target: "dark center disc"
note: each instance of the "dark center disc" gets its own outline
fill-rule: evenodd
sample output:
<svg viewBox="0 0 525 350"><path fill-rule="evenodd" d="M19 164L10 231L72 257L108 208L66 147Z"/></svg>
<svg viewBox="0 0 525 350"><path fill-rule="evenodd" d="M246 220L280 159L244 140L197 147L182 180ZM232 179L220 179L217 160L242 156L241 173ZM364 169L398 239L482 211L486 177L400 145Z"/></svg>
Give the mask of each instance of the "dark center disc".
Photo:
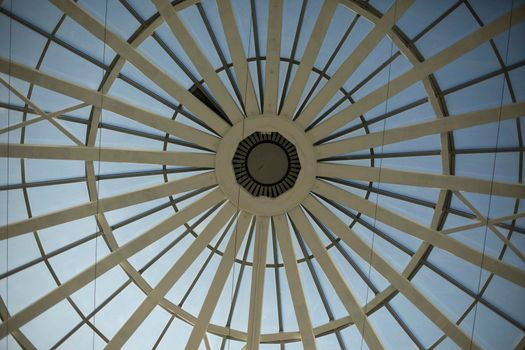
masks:
<svg viewBox="0 0 525 350"><path fill-rule="evenodd" d="M253 179L261 184L268 185L277 183L285 177L288 171L289 163L288 157L283 148L273 143L268 142L264 142L253 147L250 152L247 159L247 169L250 175Z"/></svg>

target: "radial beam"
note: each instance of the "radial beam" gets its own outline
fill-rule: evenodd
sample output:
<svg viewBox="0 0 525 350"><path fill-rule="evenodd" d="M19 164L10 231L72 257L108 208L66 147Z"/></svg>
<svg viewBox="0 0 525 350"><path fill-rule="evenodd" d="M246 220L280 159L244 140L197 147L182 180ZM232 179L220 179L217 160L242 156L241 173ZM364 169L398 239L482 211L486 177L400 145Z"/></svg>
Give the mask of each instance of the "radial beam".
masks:
<svg viewBox="0 0 525 350"><path fill-rule="evenodd" d="M268 241L269 217L262 217L258 216L256 219L256 235L255 239L253 263L249 311L248 330L246 348L248 350L258 350L260 341L262 308L264 291L264 282L266 266L266 256Z"/></svg>
<svg viewBox="0 0 525 350"><path fill-rule="evenodd" d="M280 69L280 60L281 34L283 18L283 0L269 0L268 29L266 54L265 77L264 104L263 113L269 113L273 115L277 115L278 103L279 77Z"/></svg>
<svg viewBox="0 0 525 350"><path fill-rule="evenodd" d="M199 72L215 97L230 119L234 123L239 122L243 117L239 109L235 103L232 97L208 60L207 55L200 47L179 17L171 2L167 0L152 0L159 13L164 19L193 64Z"/></svg>
<svg viewBox="0 0 525 350"><path fill-rule="evenodd" d="M159 303L179 279L211 241L216 234L234 214L237 209L228 201L212 219L202 232L184 252L182 255L158 283L119 330L107 345L105 349L120 349Z"/></svg>
<svg viewBox="0 0 525 350"><path fill-rule="evenodd" d="M225 35L229 51L233 62L233 66L240 90L241 96L245 106L247 116L260 114L255 90L249 69L245 53L236 20L232 8L231 0L222 0L217 2L218 9Z"/></svg>
<svg viewBox="0 0 525 350"><path fill-rule="evenodd" d="M325 37L339 1L335 0L324 0L322 7L302 57L301 62L286 96L282 110L280 114L293 119L295 111L296 111L305 86L307 85L307 82Z"/></svg>
<svg viewBox="0 0 525 350"><path fill-rule="evenodd" d="M318 163L318 176L325 177L340 178L374 182L389 183L413 186L446 189L456 191L462 191L520 198L525 197L525 185L492 181L468 177L403 171L384 168L359 166L328 163Z"/></svg>
<svg viewBox="0 0 525 350"><path fill-rule="evenodd" d="M316 349L316 342L312 327L311 319L309 314L298 267L297 260L292 243L291 238L288 221L285 215L280 215L272 217L275 228L275 231L284 265L297 321L304 349Z"/></svg>
<svg viewBox="0 0 525 350"><path fill-rule="evenodd" d="M216 182L214 171L173 181L148 187L138 190L86 203L63 209L47 214L33 217L19 222L11 223L5 226L0 227L0 240L2 240L49 227L80 219L88 216L123 208L195 189L206 187L214 185Z"/></svg>
<svg viewBox="0 0 525 350"><path fill-rule="evenodd" d="M209 168L215 167L215 155L206 153L162 151L151 151L131 149L113 148L103 148L83 146L62 146L27 144L0 144L0 157L20 158L31 159L47 159L70 160L114 162L167 165L190 166Z"/></svg>
<svg viewBox="0 0 525 350"><path fill-rule="evenodd" d="M325 182L316 180L313 191L321 195L353 209L399 230L429 243L438 248L445 250L474 265L479 266L504 278L520 286L525 287L525 271L482 253L452 238L437 231L433 230L383 207L349 192L347 192Z"/></svg>
<svg viewBox="0 0 525 350"><path fill-rule="evenodd" d="M437 134L480 125L516 118L522 116L525 109L525 102L505 105L501 107L487 109L465 113L414 124L397 128L390 129L383 132L377 132L320 145L315 148L318 159L323 159L341 154L346 154L360 150L411 140L430 135Z"/></svg>
<svg viewBox="0 0 525 350"><path fill-rule="evenodd" d="M384 277L450 338L462 348L477 349L482 349L474 342L471 343L470 337L457 325L446 316L421 293L408 279L404 277L381 256L375 252L351 229L342 222L336 215L331 212L317 200L310 196L308 196L303 203L305 207L343 240L347 246L352 248L361 258L370 263L372 267Z"/></svg>
<svg viewBox="0 0 525 350"><path fill-rule="evenodd" d="M410 6L414 0L396 0L390 8L376 24L374 27L361 42L358 46L348 57L324 86L298 117L297 120L305 129L323 108L327 105L332 98L345 83L352 74L360 65L391 29L395 24L397 20L401 17Z"/></svg>
<svg viewBox="0 0 525 350"><path fill-rule="evenodd" d="M18 329L61 301L85 286L97 277L102 275L130 257L166 235L201 213L224 200L224 196L220 189L216 189L205 196L176 213L142 234L101 259L99 261L62 284L38 300L28 306L11 317L8 322L3 322L0 326L0 339L4 338L10 333Z"/></svg>
<svg viewBox="0 0 525 350"><path fill-rule="evenodd" d="M243 211L239 215L237 225L234 229L210 286L198 316L197 321L194 326L185 349L188 350L198 349L207 330L210 320L215 309L220 296L223 290L236 256L242 244L250 223L252 221L253 215Z"/></svg>
<svg viewBox="0 0 525 350"><path fill-rule="evenodd" d="M297 207L289 212L290 218L296 226L301 236L306 242L311 251L332 285L339 298L349 313L352 320L358 329L370 349L383 349L384 347L362 308L360 306L355 296L331 257L326 250L323 243L300 207Z"/></svg>
<svg viewBox="0 0 525 350"><path fill-rule="evenodd" d="M78 23L88 31L106 44L122 57L139 69L142 73L186 107L219 134L224 134L229 127L227 123L223 120L214 112L182 86L125 40L121 38L110 30L87 11L83 9L75 2L71 0L50 0L50 2Z"/></svg>
<svg viewBox="0 0 525 350"><path fill-rule="evenodd" d="M139 107L126 103L121 100L61 79L20 64L12 62L0 57L0 72L1 72L62 94L87 103L96 107L108 110L135 121L166 133L168 133L189 141L208 149L214 150L218 147L219 139L209 134Z"/></svg>
<svg viewBox="0 0 525 350"><path fill-rule="evenodd" d="M339 112L324 122L311 129L308 133L311 138L314 142L324 138L337 129L347 124L386 100L402 91L482 44L491 38L506 30L511 26L519 23L525 19L525 5L520 5L469 35L430 58L414 66L412 69L389 82L345 109Z"/></svg>

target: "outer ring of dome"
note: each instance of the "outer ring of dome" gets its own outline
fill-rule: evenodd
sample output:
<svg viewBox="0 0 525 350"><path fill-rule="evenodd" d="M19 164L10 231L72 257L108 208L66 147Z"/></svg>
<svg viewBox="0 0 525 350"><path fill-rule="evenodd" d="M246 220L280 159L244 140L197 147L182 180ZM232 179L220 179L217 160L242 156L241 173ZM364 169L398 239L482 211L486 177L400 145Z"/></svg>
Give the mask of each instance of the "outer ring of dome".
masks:
<svg viewBox="0 0 525 350"><path fill-rule="evenodd" d="M389 35L402 52L412 64L419 62L420 53L414 45L410 45L400 29L391 31ZM349 0L340 0L340 4L347 7L368 20L375 26L383 15L372 6L368 6ZM148 38L163 23L162 16L153 17L145 27L141 28L132 36L131 45L137 47ZM261 343L297 342L301 339L298 331L266 333L261 334ZM316 335L329 333L355 324L349 316L343 316L313 329ZM197 318L183 309L177 306L164 297L159 303L160 306L178 318L194 325ZM228 337L240 341L246 341L246 333L231 327L221 326L211 323L208 329L211 333L223 337ZM367 315L374 313L393 295L398 291L392 288L390 293L381 293L372 298L364 308L368 310ZM102 84L102 90L109 90L117 78L126 61L120 57L117 62L112 68L107 78ZM130 272L135 285L140 288L143 293L149 293L152 287L143 278L130 264L126 263L126 267ZM93 198L97 199L95 170L92 162L86 162L87 174L87 186ZM429 82L427 77L424 82L428 97L434 106L440 106L438 99L440 91L437 87ZM449 134L442 135L447 141L442 144L441 151L442 163L448 165L450 162L450 153L447 147ZM196 0L185 0L174 5L174 9L179 11L194 4ZM95 144L97 132L89 132L88 137L88 144ZM437 210L443 212L444 198L438 202ZM110 246L111 251L117 250L118 244L113 247ZM113 235L109 225L107 234ZM93 122L90 127L96 129L97 125ZM101 212L100 217L105 218L105 214ZM412 257L418 259L420 255ZM415 262L413 266L419 266Z"/></svg>
<svg viewBox="0 0 525 350"><path fill-rule="evenodd" d="M298 206L308 195L314 184L317 171L317 163L313 146L303 130L288 118L269 115L247 117L233 126L224 136L219 145L216 158L216 170L217 182L227 198L241 209L255 215L264 216L280 215ZM301 170L293 187L276 198L254 196L241 186L237 182L231 162L239 144L244 138L255 132L278 132L295 146L301 165Z"/></svg>

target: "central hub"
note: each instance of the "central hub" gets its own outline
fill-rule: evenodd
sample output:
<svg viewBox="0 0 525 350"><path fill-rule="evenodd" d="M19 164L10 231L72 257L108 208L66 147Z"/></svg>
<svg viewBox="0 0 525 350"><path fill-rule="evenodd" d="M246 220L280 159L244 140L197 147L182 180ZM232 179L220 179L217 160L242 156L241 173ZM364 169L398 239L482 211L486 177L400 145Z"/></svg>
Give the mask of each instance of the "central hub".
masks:
<svg viewBox="0 0 525 350"><path fill-rule="evenodd" d="M247 169L249 176L259 183L266 185L271 185L280 182L287 173L289 164L289 159L284 149L273 143L267 142L265 143L258 144L251 149L247 159Z"/></svg>
<svg viewBox="0 0 525 350"><path fill-rule="evenodd" d="M240 142L233 158L232 162L237 182L253 195L257 197L262 196L274 198L287 191L294 186L300 171L301 167L295 146L285 138L277 132L263 133L265 132L254 132Z"/></svg>

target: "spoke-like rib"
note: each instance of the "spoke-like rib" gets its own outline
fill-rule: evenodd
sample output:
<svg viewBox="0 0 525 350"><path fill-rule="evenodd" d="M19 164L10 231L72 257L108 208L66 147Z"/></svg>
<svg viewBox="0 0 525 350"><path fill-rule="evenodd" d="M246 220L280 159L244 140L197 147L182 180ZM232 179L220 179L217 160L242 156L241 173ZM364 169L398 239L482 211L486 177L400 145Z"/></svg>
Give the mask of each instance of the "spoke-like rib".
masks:
<svg viewBox="0 0 525 350"><path fill-rule="evenodd" d="M229 201L216 215L205 228L202 232L188 248L166 274L141 304L134 312L107 345L105 349L120 349L148 316L166 294L206 247L219 230L224 226L227 221L235 212L235 208Z"/></svg>
<svg viewBox="0 0 525 350"><path fill-rule="evenodd" d="M170 182L152 186L142 189L78 205L43 215L33 217L23 221L13 223L0 227L0 240L13 237L45 228L80 219L88 216L123 208L195 189L211 186L215 184L216 181L214 172L210 172Z"/></svg>
<svg viewBox="0 0 525 350"><path fill-rule="evenodd" d="M162 16L196 68L202 76L215 97L230 119L234 123L240 121L243 117L239 109L235 103L232 97L208 60L206 54L200 47L179 17L170 1L166 0L152 0L161 16Z"/></svg>
<svg viewBox="0 0 525 350"><path fill-rule="evenodd" d="M422 187L428 187L477 193L489 194L519 198L525 197L525 185L521 184L498 182L467 177L405 171L383 168L348 165L328 163L318 163L318 176L377 182L397 184Z"/></svg>
<svg viewBox="0 0 525 350"><path fill-rule="evenodd" d="M196 115L200 117L203 121L219 134L223 135L230 126L214 112L168 75L131 45L107 28L88 12L84 10L72 0L51 0L49 1L82 26L93 35L104 42L122 57L139 69L140 71Z"/></svg>
<svg viewBox="0 0 525 350"><path fill-rule="evenodd" d="M247 61L240 34L237 26L237 22L232 9L231 0L219 0L217 4L228 47L233 63L233 65L240 90L241 96L245 105L247 116L259 114L259 110L254 85L248 67Z"/></svg>
<svg viewBox="0 0 525 350"><path fill-rule="evenodd" d="M9 61L0 57L0 72L11 75L12 76L85 102L96 107L103 108L135 121L156 129L179 137L211 150L216 150L219 139L211 135L193 128L189 126L127 103L117 98L102 94L97 91L88 89L79 85L52 76L21 64Z"/></svg>
<svg viewBox="0 0 525 350"><path fill-rule="evenodd" d="M347 246L351 247L361 258L370 263L372 267L376 270L383 276L448 336L462 348L481 349L476 343L471 341L470 337L457 325L446 316L435 306L415 287L411 283L408 279L404 277L398 272L382 257L371 249L355 232L343 223L340 219L317 200L315 200L312 196L308 196L303 205L320 220L343 240Z"/></svg>
<svg viewBox="0 0 525 350"><path fill-rule="evenodd" d="M377 23L354 51L350 55L326 84L319 92L298 117L297 121L305 128L309 125L316 116L344 84L353 73L392 28L396 22L412 4L414 0L397 0Z"/></svg>
<svg viewBox="0 0 525 350"><path fill-rule="evenodd" d="M384 132L377 132L354 137L339 141L319 145L315 148L317 153L317 158L322 159L342 154L346 154L379 146L391 144L419 138L425 136L442 133L475 126L485 124L516 118L522 116L525 109L525 102L504 105L500 108L491 108L447 117L391 129Z"/></svg>
<svg viewBox="0 0 525 350"><path fill-rule="evenodd" d="M336 9L338 2L337 0L325 0L321 9L319 16L313 29L309 40L303 55L298 69L285 100L281 114L290 118L293 118L295 112L302 94L314 65L316 59L323 42Z"/></svg>
<svg viewBox="0 0 525 350"><path fill-rule="evenodd" d="M215 164L215 155L207 153L181 152L165 151L156 151L116 148L102 148L83 146L60 146L28 144L0 144L0 157L20 158L31 159L48 159L71 160L114 162L168 165L189 166L209 168L213 168Z"/></svg>
<svg viewBox="0 0 525 350"><path fill-rule="evenodd" d="M0 325L0 340L10 333L18 329L64 299L91 282L94 278L102 275L130 257L185 223L206 210L224 200L224 196L220 189L216 189L205 196L155 226L141 235L125 244L100 260L95 264L84 270L27 307L11 317L8 322L5 322Z"/></svg>
<svg viewBox="0 0 525 350"><path fill-rule="evenodd" d="M242 244L250 223L253 217L252 215L243 211L239 215L237 225L234 229L210 286L187 344L185 349L188 350L198 349L206 332L211 318L224 287L237 254Z"/></svg>
<svg viewBox="0 0 525 350"><path fill-rule="evenodd" d="M313 191L323 196L331 199L366 215L375 218L380 221L399 230L429 243L436 247L447 251L468 262L476 266L481 266L485 269L498 275L520 286L525 287L525 272L516 267L510 265L488 255L484 255L480 252L448 236L417 223L379 205L377 206L371 201L362 198L354 194L347 192L325 182L317 180L314 186Z"/></svg>
<svg viewBox="0 0 525 350"><path fill-rule="evenodd" d="M460 40L446 49L435 55L425 61L418 64L410 70L361 99L347 108L339 112L327 120L309 131L309 135L313 141L317 141L327 136L332 132L362 115L387 99L395 95L460 57L502 32L509 29L509 22L511 26L519 23L525 19L525 5L521 5L471 34Z"/></svg>
<svg viewBox="0 0 525 350"><path fill-rule="evenodd" d="M251 296L249 308L249 316L247 342L246 348L249 350L258 350L260 341L261 323L262 310L264 287L264 282L266 266L266 256L268 240L269 218L267 217L258 217L256 219L256 236L255 240L251 286Z"/></svg>
<svg viewBox="0 0 525 350"><path fill-rule="evenodd" d="M272 114L273 115L277 114L278 104L279 77L280 69L281 27L282 29L283 11L283 0L269 0L268 30L266 54L265 75L265 81L264 104L263 112Z"/></svg>
<svg viewBox="0 0 525 350"><path fill-rule="evenodd" d="M275 226L275 230L284 264L296 317L304 349L316 349L316 342L312 327L311 319L309 314L302 284L297 263L296 255L295 255L287 219L285 215L273 216L273 221Z"/></svg>
<svg viewBox="0 0 525 350"><path fill-rule="evenodd" d="M308 220L301 208L298 207L289 212L290 217L298 229L302 237L306 242L320 266L322 268L337 294L349 313L350 316L370 349L382 349L384 348L380 340L362 308L360 307L358 302L344 278L332 259L324 247L323 243Z"/></svg>

